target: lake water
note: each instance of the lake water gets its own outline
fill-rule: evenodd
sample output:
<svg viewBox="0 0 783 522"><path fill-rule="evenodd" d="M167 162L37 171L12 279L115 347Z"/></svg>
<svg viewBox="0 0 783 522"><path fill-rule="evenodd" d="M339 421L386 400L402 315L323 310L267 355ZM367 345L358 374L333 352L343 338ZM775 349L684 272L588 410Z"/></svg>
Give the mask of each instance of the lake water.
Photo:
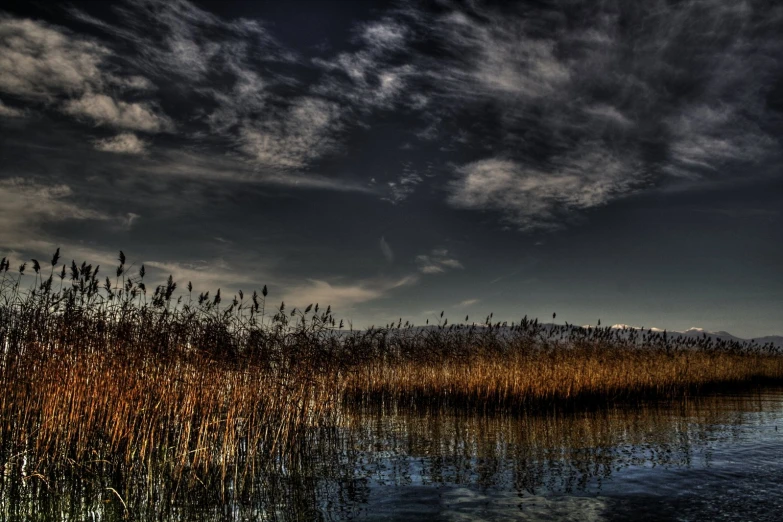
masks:
<svg viewBox="0 0 783 522"><path fill-rule="evenodd" d="M125 493L130 520L251 520L255 519L310 520L571 520L575 521L628 520L724 520L783 521L783 388L764 389L585 411L526 414L475 414L377 409L344 413L339 428L313 437L309 450L285 463L282 476L265 478L264 485L228 503L195 488L174 497L156 495L154 485L136 488L121 487L116 477L97 477L92 481L42 486L34 479L21 484L4 481L0 490L0 517L4 520L120 520L126 513L110 487Z"/></svg>

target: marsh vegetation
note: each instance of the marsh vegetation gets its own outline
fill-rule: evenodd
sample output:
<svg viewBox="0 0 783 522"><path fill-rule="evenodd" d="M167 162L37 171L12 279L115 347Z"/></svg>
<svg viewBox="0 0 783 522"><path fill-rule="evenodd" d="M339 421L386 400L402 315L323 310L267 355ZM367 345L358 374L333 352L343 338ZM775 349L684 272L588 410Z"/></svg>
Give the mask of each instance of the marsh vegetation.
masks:
<svg viewBox="0 0 783 522"><path fill-rule="evenodd" d="M271 304L266 288L248 295L241 292L226 298L219 291L197 293L189 282L183 290L170 277L164 285L146 288L144 267L128 268L123 252L111 275L85 263L60 264L59 250L45 266L36 260L12 270L8 258L0 263L0 455L3 482L53 489L65 477L90 477L125 511L128 492L111 485L121 483L150 500L198 491L223 501L269 491L277 478L308 467L314 451L320 462L342 458L334 437L356 412L375 408L465 414L496 412L519 415L535 411L678 398L715 386L783 381L783 355L775 346L668 336L665 332L545 325L525 317L514 323L494 322L492 314L479 323L449 324L443 315L435 326L419 327L398 320L381 327L352 331L318 303L299 310Z"/></svg>

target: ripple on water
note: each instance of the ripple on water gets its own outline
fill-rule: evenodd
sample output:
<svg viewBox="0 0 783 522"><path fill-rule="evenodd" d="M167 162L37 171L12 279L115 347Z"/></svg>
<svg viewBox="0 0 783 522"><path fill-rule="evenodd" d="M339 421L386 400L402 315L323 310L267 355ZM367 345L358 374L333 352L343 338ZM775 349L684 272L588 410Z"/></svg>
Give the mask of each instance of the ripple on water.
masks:
<svg viewBox="0 0 783 522"><path fill-rule="evenodd" d="M346 414L346 424L335 435L319 440L286 476L275 477L257 490L259 495L224 503L207 501L199 490L193 497L184 496L170 509L162 502L144 514L146 487L141 486L141 497L125 496L137 520L311 520L500 521L511 520L534 521L782 521L783 511L783 389L767 389L756 393L716 396L571 413L500 415L469 415L464 412L363 411ZM123 519L123 512L105 501L112 498L103 484L52 483L52 488L31 489L32 482L14 483L0 480L0 520L20 520ZM111 487L123 492L127 490L112 482Z"/></svg>
<svg viewBox="0 0 783 522"><path fill-rule="evenodd" d="M777 389L757 394L706 398L686 407L657 405L647 412L618 411L608 415L555 420L543 419L525 423L521 435L502 423L473 425L466 431L464 419L450 423L445 419L394 419L395 440L407 441L407 447L395 446L394 457L383 466L383 480L377 482L363 510L369 520L572 520L576 521L663 520L698 521L728 520L783 521L783 427L783 394ZM488 456L487 443L497 454L492 481L477 469L478 455ZM389 471L408 467L415 478L403 483ZM525 471L513 460L522 458L533 472L533 481L520 480ZM583 473L576 481L557 476L575 473ZM383 437L383 430L376 430L373 435ZM483 436L473 436L483 429Z"/></svg>
<svg viewBox="0 0 783 522"><path fill-rule="evenodd" d="M520 496L517 492L501 491L480 491L466 487L439 487L407 486L397 488L371 500L371 508L362 519L372 521L474 521L478 520L498 522L503 521L559 521L588 522L605 520L606 500L598 497L557 496L553 497L537 496Z"/></svg>

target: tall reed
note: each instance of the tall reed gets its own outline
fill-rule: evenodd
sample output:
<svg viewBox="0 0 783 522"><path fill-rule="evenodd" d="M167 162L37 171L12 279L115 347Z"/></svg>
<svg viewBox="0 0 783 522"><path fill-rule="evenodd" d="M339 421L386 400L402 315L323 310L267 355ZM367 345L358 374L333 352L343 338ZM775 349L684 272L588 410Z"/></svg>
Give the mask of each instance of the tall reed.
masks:
<svg viewBox="0 0 783 522"><path fill-rule="evenodd" d="M783 381L783 358L777 346L679 337L648 331L544 325L526 318L511 324L493 322L491 314L482 324L448 325L446 318L431 327L416 327L400 320L382 327L356 331L343 329L329 309L311 305L301 310L267 306L267 290L247 296L241 292L224 301L220 292L194 294L191 283L181 292L172 278L151 290L146 287L144 266L132 274L121 251L116 269L107 277L87 263L59 265L59 249L45 268L37 259L13 272L7 259L0 261L0 460L6 473L42 480L66 469L84 473L123 473L146 477L150 485L164 476L175 489L200 484L230 495L251 486L256 478L283 468L305 441L335 426L347 406L385 404L521 409L543 404L577 404L586 400L681 395L709 385L766 380ZM31 267L32 282L26 289L23 280Z"/></svg>
<svg viewBox="0 0 783 522"><path fill-rule="evenodd" d="M187 296L175 299L176 284L172 279L148 293L144 281L144 266L134 275L126 273L124 253L113 277L100 284L98 267L74 263L55 272L60 252L53 257L48 275L34 260L34 284L27 292L20 289L26 265L12 276L5 258L0 267L0 453L5 469L15 469L23 476L43 475L67 465L93 472L107 467L145 472L148 478L164 472L174 480L225 483L229 477L236 485L253 478L286 455L309 428L330 424L336 402L338 366L329 353L338 345L327 334L332 327L331 313L286 315L283 304L269 319L262 314L266 290L247 299L241 294L225 305L220 294L193 296L190 284Z"/></svg>

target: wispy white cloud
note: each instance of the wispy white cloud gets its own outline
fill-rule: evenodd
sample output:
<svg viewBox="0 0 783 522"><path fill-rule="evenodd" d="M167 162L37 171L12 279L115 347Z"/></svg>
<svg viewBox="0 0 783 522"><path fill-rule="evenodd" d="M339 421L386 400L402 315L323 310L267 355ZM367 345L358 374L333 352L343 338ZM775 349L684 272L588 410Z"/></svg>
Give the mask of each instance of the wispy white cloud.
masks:
<svg viewBox="0 0 783 522"><path fill-rule="evenodd" d="M206 92L210 94L218 106L206 116L206 120L212 132L219 134L228 133L235 126L240 124L242 120L247 118L249 114L262 110L266 107L269 96L267 92L267 82L255 72L238 66L232 66L231 68L236 77L234 85L228 89L207 88Z"/></svg>
<svg viewBox="0 0 783 522"><path fill-rule="evenodd" d="M273 26L245 18L225 18L186 0L143 0L115 5L116 23L109 23L73 8L68 11L76 21L93 27L90 37L39 21L2 16L0 25L0 91L11 96L13 107L0 104L0 116L16 115L19 100L44 106L98 125L140 133L179 131L182 165L171 165L177 150L156 150L144 155L147 141L129 132L95 142L98 149L135 155L154 171L175 175L341 190L364 190L398 205L426 184L430 178L414 169L389 175L375 173L372 191L349 175L316 175L320 161L344 154L352 131L370 126L377 111L399 111L420 147L460 156L459 163L442 182L448 203L459 208L496 211L504 221L525 230L557 228L578 211L608 204L629 194L686 178L695 184L730 175L731 168L766 157L776 150L764 104L782 46L779 38L758 38L782 20L781 9L769 9L762 22L752 9L715 0L682 2L653 8L603 4L577 17L563 7L444 2L436 9L423 4L407 4L388 10L378 19L355 25L347 50L310 61L284 48L272 35ZM185 103L169 107L155 85L173 85ZM638 31L625 32L622 20L629 20ZM698 48L698 61L693 53L672 50ZM204 159L219 150L215 162Z"/></svg>
<svg viewBox="0 0 783 522"><path fill-rule="evenodd" d="M464 268L461 262L449 255L448 250L444 249L434 249L429 254L417 256L415 260L419 271L425 274L433 274L442 273L452 269L460 269Z"/></svg>
<svg viewBox="0 0 783 522"><path fill-rule="evenodd" d="M142 76L137 75L125 77L121 77L110 75L108 78L111 83L125 90L140 92L155 90L156 86L147 78Z"/></svg>
<svg viewBox="0 0 783 522"><path fill-rule="evenodd" d="M735 109L729 106L692 105L676 116L667 120L667 125L672 137L670 147L670 163L665 167L666 171L674 176L695 179L707 175L714 175L715 171L733 162L753 162L765 157L776 145L776 141L759 129L757 124L736 113Z"/></svg>
<svg viewBox="0 0 783 522"><path fill-rule="evenodd" d="M307 189L315 189L348 192L357 192L374 193L362 182L344 178L332 178L315 173L291 170L259 167L256 163L237 156L208 154L194 150L161 150L152 156L139 158L139 162L123 167L140 176L154 176L162 179L175 178L210 181L225 181Z"/></svg>
<svg viewBox="0 0 783 522"><path fill-rule="evenodd" d="M225 298L242 289L246 290L256 287L260 284L258 270L251 276L249 272L235 269L223 259L183 261L162 260L144 260L144 266L154 269L150 272L151 279L163 282L170 274L180 290L186 289L188 282L192 283L195 293L211 292L213 296L217 289L221 289Z"/></svg>
<svg viewBox="0 0 783 522"><path fill-rule="evenodd" d="M432 29L440 38L453 46L450 50L454 60L445 66L429 68L427 73L452 96L503 96L537 99L555 94L566 86L571 80L571 72L568 65L556 55L556 40L533 37L529 19L516 16L509 16L491 9L481 9L482 20L472 18L463 11L454 10L436 18Z"/></svg>
<svg viewBox="0 0 783 522"><path fill-rule="evenodd" d="M128 212L125 216L120 219L122 225L126 230L130 230L133 226L141 217L141 215L132 212Z"/></svg>
<svg viewBox="0 0 783 522"><path fill-rule="evenodd" d="M0 220L5 228L19 228L23 223L36 224L48 221L59 221L71 219L81 220L90 219L108 219L107 216L70 201L73 192L69 186L64 184L44 184L21 178L0 179L0 196L4 200L1 208L2 216Z"/></svg>
<svg viewBox="0 0 783 522"><path fill-rule="evenodd" d="M339 99L353 109L363 112L380 109L391 109L401 102L412 89L411 84L420 74L412 59L407 59L402 63L394 59L406 54L411 32L411 28L397 20L390 18L384 19L360 25L357 30L359 49L349 52L343 52L331 59L315 59L313 63L329 73L314 90L324 95Z"/></svg>
<svg viewBox="0 0 783 522"><path fill-rule="evenodd" d="M499 211L507 221L524 230L559 228L570 211L601 206L614 199L627 195L644 182L645 174L634 163L620 156L610 155L599 146L594 148L587 147L575 153L553 159L547 171L529 167L512 160L501 158L491 158L467 164L457 168L457 178L450 184L448 201L455 207L473 209Z"/></svg>
<svg viewBox="0 0 783 522"><path fill-rule="evenodd" d="M369 23L356 31L356 42L367 47L367 52L341 55L322 67L334 71L343 70L367 88L360 93L336 84L336 74L327 75L309 88L304 88L298 79L280 71L279 64L306 63L277 42L261 21L241 18L225 19L185 0L171 1L145 0L114 7L123 24L113 25L79 10L70 10L73 17L130 45L136 52L124 58L146 77L176 81L194 109L188 116L188 127L204 126L191 134L199 139L209 137L211 143L231 148L262 170L297 171L308 169L320 160L340 151L342 137L347 124L362 125L355 118L357 109L363 111L365 95L373 106L389 106L404 87L409 66L403 65L377 72L373 70L375 55L400 46L408 32L406 27L391 20ZM137 131L161 131L173 126L154 105L124 106L118 101L92 96L88 99L70 101L67 110L98 122ZM127 75L126 84L135 76Z"/></svg>
<svg viewBox="0 0 783 522"><path fill-rule="evenodd" d="M99 67L110 51L102 45L68 34L64 30L36 21L2 16L0 20L0 91L26 98L50 99L61 94L79 95L89 87L95 88L103 84L103 73Z"/></svg>
<svg viewBox="0 0 783 522"><path fill-rule="evenodd" d="M410 30L407 26L391 18L386 18L381 20L369 22L360 26L359 31L360 37L367 45L384 51L400 49L406 45Z"/></svg>
<svg viewBox="0 0 783 522"><path fill-rule="evenodd" d="M318 158L336 149L336 135L342 126L339 108L335 104L319 98L310 97L297 100L281 117L257 121L244 121L238 141L243 152L251 157L259 164L270 167L284 169L300 169L306 167L311 160Z"/></svg>
<svg viewBox="0 0 783 522"><path fill-rule="evenodd" d="M416 186L420 184L424 179L415 172L410 172L402 174L397 180L393 181L387 182L388 195L382 199L386 200L394 204L398 204L405 200L414 193Z"/></svg>
<svg viewBox="0 0 783 522"><path fill-rule="evenodd" d="M386 238L382 236L379 243L381 251L388 264L394 262L394 254L389 243L384 239Z"/></svg>
<svg viewBox="0 0 783 522"><path fill-rule="evenodd" d="M0 117L13 118L18 118L25 117L26 111L22 109L13 108L6 105L0 99Z"/></svg>
<svg viewBox="0 0 783 522"><path fill-rule="evenodd" d="M403 17L416 34L405 36L408 42L424 39L443 51L437 55L413 53L411 61L418 87L428 101L422 115L432 123L417 135L422 140L434 140L461 132L471 132L461 145L491 148L490 158L461 166L448 191L448 202L462 208L499 210L506 220L525 230L560 227L575 211L606 204L635 191L652 189L670 182L671 175L704 182L733 175L736 165L752 163L775 153L777 141L758 123L769 119L763 96L783 44L779 38L764 38L783 18L781 9L770 10L764 23L746 6L712 2L681 2L655 10L603 6L586 18L570 20L570 11L549 8L493 6L481 3L445 4L436 13L409 5ZM494 107L498 114L490 124L492 140L485 142L487 126L473 132L454 116L468 114L477 107ZM621 17L634 20L640 30L630 35L619 27ZM700 48L699 60L694 63L690 49ZM686 87L693 96L680 97L678 91ZM538 23L551 16L552 25Z"/></svg>
<svg viewBox="0 0 783 522"><path fill-rule="evenodd" d="M148 79L138 75L120 76L109 70L108 59L114 55L108 47L72 33L63 28L49 25L39 21L2 16L0 20L0 91L33 102L42 102L47 106L56 105L62 100L61 111L79 119L87 119L97 124L148 132L157 132L173 128L171 120L157 110L148 102L127 102L108 94L111 85L138 91L148 91L153 86ZM6 115L16 112L8 108Z"/></svg>
<svg viewBox="0 0 783 522"><path fill-rule="evenodd" d="M395 280L380 279L359 281L351 283L331 282L322 280L310 279L303 283L284 289L283 298L286 304L302 308L310 304L319 303L324 306L329 305L339 312L344 312L356 305L378 299L386 295L392 290L414 284L418 279L414 276L408 276Z"/></svg>
<svg viewBox="0 0 783 522"><path fill-rule="evenodd" d="M245 69L251 57L262 53L265 61L291 61L295 59L292 53L280 47L265 27L255 20L244 18L226 20L185 0L160 1L156 0L141 0L121 6L117 10L123 21L123 26L113 26L78 10L72 10L73 16L135 45L141 52L136 62L148 70L178 75L193 81L201 81L217 68L222 70L228 65Z"/></svg>
<svg viewBox="0 0 783 522"><path fill-rule="evenodd" d="M90 206L67 184L14 177L0 180L0 248L4 255L16 256L21 259L26 257L47 258L59 247L68 258L111 267L117 255L108 251L102 246L80 240L66 239L58 235L55 228L72 223L100 225L111 231L129 230L141 216L133 212L119 213L110 213Z"/></svg>
<svg viewBox="0 0 783 522"><path fill-rule="evenodd" d="M243 18L227 20L184 0L170 1L144 0L117 7L116 11L123 21L123 25L112 25L77 9L71 11L74 17L132 45L137 53L127 58L136 68L153 77L174 78L195 109L189 116L190 123L203 123L210 135L224 139L224 144L248 156L261 166L286 169L301 168L333 149L333 132L339 132L337 107L323 99L304 96L294 101L274 93L276 86L296 84L296 80L271 70L269 64L296 62L297 58L292 52L282 47L259 21Z"/></svg>
<svg viewBox="0 0 783 522"><path fill-rule="evenodd" d="M299 286L286 290L283 300L295 306L303 307L315 303L322 303L337 308L351 307L356 304L377 299L383 295L383 289L379 287L370 287L360 284L333 284L326 281L312 279Z"/></svg>
<svg viewBox="0 0 783 522"><path fill-rule="evenodd" d="M111 219L109 215L89 208L72 200L73 192L69 185L40 183L35 181L16 177L0 180L0 244L4 249L47 254L56 248L47 227L53 224L71 221L107 221Z"/></svg>
<svg viewBox="0 0 783 522"><path fill-rule="evenodd" d="M410 89L409 81L417 75L413 66L409 64L397 65L387 65L376 56L377 50L373 51L359 51L355 53L342 53L332 60L317 59L314 63L332 73L313 89L320 94L339 99L352 108L362 111L368 111L378 109L390 109L403 99L403 95ZM342 73L343 78L335 73Z"/></svg>
<svg viewBox="0 0 783 522"><path fill-rule="evenodd" d="M95 149L103 151L124 154L142 154L146 151L148 143L140 139L134 133L122 133L112 137L94 141Z"/></svg>
<svg viewBox="0 0 783 522"><path fill-rule="evenodd" d="M130 103L114 99L108 95L88 93L79 98L66 102L63 108L64 112L78 118L88 118L98 124L105 124L113 127L148 132L158 132L170 129L172 125L171 121L164 115L159 114L146 103Z"/></svg>
<svg viewBox="0 0 783 522"><path fill-rule="evenodd" d="M402 171L397 177L385 182L381 189L386 192L381 199L396 205L401 203L408 199L427 178L432 178L436 175L432 161L428 162L421 168L417 168L410 162L403 162L401 166Z"/></svg>
<svg viewBox="0 0 783 522"><path fill-rule="evenodd" d="M606 104L600 103L584 107L584 111L589 115L616 125L622 128L626 128L633 125L633 121L614 106Z"/></svg>

